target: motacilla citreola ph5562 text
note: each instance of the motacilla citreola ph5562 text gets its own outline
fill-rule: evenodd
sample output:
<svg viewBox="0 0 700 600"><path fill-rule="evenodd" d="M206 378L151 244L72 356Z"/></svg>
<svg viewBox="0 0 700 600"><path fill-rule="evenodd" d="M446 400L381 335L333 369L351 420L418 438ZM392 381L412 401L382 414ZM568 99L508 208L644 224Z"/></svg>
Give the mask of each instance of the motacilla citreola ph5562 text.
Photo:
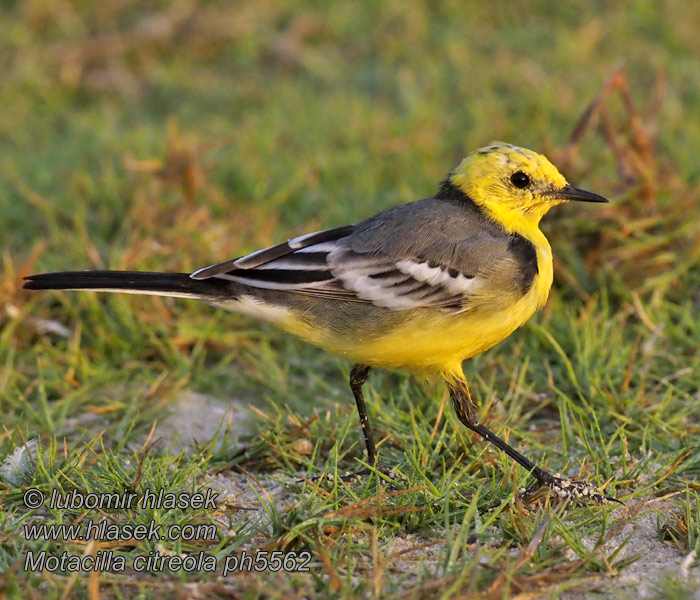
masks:
<svg viewBox="0 0 700 600"><path fill-rule="evenodd" d="M27 277L25 289L82 289L197 298L219 307L257 317L330 352L354 362L349 381L359 413L370 465L375 465L377 454L361 388L371 368L403 369L425 374L438 374L446 383L459 421L513 458L536 478L536 487L547 486L562 498L578 498L601 502L609 499L589 482L565 480L543 470L478 422L461 363L495 345L527 321L546 302L554 276L551 247L537 225L551 207L567 201L606 202L604 197L572 187L545 156L499 141L469 154L441 185L435 196L385 210L359 223L308 234L257 252L198 270L194 274L108 271L83 271L40 274Z"/></svg>

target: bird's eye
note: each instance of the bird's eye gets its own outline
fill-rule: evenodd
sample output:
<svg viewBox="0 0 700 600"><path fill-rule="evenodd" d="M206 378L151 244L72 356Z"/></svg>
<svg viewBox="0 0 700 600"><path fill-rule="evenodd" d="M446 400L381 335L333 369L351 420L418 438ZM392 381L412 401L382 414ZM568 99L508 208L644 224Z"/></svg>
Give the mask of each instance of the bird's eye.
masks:
<svg viewBox="0 0 700 600"><path fill-rule="evenodd" d="M517 171L511 175L510 180L511 182L516 188L523 189L529 186L531 181L528 175L521 171Z"/></svg>

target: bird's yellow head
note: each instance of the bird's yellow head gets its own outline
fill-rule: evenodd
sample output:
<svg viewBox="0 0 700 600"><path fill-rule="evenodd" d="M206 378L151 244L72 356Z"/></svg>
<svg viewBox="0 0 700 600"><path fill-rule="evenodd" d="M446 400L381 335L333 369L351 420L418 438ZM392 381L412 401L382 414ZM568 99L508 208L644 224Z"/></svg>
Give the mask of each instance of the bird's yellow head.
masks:
<svg viewBox="0 0 700 600"><path fill-rule="evenodd" d="M595 202L608 202L605 198L570 186L552 163L544 156L530 150L502 142L493 142L487 146L471 152L450 175L450 181L465 193L490 216L509 229L515 229L525 221L536 225L547 211L553 206L571 200Z"/></svg>

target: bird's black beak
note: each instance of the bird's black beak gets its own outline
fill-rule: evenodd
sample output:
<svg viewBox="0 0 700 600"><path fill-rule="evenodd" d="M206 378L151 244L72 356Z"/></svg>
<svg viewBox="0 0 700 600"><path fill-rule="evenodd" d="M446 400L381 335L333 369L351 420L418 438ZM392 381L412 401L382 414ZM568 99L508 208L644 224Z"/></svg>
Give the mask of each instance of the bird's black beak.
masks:
<svg viewBox="0 0 700 600"><path fill-rule="evenodd" d="M563 187L563 188L551 191L550 196L563 200L574 201L605 203L610 202L605 198L597 194L576 188L568 184Z"/></svg>

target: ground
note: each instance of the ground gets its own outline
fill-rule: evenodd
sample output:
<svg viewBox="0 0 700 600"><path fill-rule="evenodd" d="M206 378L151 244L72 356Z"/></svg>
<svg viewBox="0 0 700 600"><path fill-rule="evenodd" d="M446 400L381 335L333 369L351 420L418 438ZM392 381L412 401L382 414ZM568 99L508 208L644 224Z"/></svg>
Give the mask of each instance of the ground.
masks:
<svg viewBox="0 0 700 600"><path fill-rule="evenodd" d="M12 0L0 8L0 215L3 278L0 290L0 597L162 597L179 589L191 597L274 597L687 598L700 595L700 454L700 261L698 165L700 82L698 8L683 2L601 3L593 16L561 3L430 3L414 0L373 4L126 0L83 3L66 0ZM542 223L555 255L555 284L547 306L508 340L464 365L484 423L550 470L591 481L626 504L598 506L519 502L517 492L529 483L527 473L458 424L441 384L396 372L372 372L366 390L382 463L398 475L392 482L377 475L345 483L331 476L361 467L364 447L347 381L350 365L254 321L185 300L83 293L30 293L21 289L22 277L38 271L98 268L188 271L314 230L355 222L385 207L430 195L466 152L498 138L546 153L574 185L609 197L610 205L558 206ZM119 557L209 555L220 561L259 552L310 553L309 572L206 573L202 570L93 572L86 576L59 570L25 571L25 556L44 550L50 555L111 553ZM147 488L180 494L219 491L216 508L103 510L27 508L25 492L142 493ZM216 535L208 539L29 540L25 526L84 523L91 520L127 526L156 523L162 527L214 525Z"/></svg>

